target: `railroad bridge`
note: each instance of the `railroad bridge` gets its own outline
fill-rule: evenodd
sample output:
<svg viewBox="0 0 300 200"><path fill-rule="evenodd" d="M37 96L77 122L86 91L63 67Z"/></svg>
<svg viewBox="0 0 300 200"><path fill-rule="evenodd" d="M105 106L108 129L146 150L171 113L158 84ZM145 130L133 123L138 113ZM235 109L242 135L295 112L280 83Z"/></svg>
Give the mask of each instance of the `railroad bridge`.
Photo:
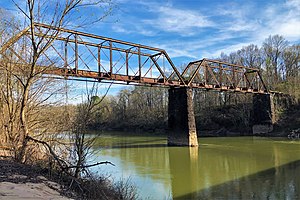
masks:
<svg viewBox="0 0 300 200"><path fill-rule="evenodd" d="M107 82L116 84L139 85L149 86L168 87L169 91L168 121L169 135L168 141L169 145L198 146L194 112L192 100L192 89L214 90L222 92L229 92L254 93L253 101L255 122L253 129L253 133L265 133L271 131L274 120L274 115L272 97L273 92L269 91L262 78L259 69L242 66L228 63L217 60L203 59L190 62L181 72L177 69L166 51L162 49L100 36L39 23L35 23L30 27L24 29L17 33L1 46L0 51L2 59L9 59L7 55L13 55L13 65L31 65L32 61L28 55L33 54L30 45L33 37L42 50L36 63L37 69L35 73L44 76L51 76L55 78L63 78L71 80L80 80L102 82Z"/></svg>

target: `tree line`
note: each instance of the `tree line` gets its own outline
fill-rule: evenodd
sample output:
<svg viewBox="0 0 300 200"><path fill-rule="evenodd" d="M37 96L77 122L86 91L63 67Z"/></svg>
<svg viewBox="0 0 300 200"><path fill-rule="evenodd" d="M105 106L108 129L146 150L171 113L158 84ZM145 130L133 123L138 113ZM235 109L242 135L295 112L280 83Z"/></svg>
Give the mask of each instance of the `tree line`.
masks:
<svg viewBox="0 0 300 200"><path fill-rule="evenodd" d="M300 81L300 66L299 62L300 56L300 44L291 44L282 36L278 35L270 36L266 38L260 47L256 45L252 44L248 45L237 51L227 54L222 53L219 59L231 63L250 67L257 68L260 70L264 80L269 89L278 91L290 94L294 96L299 99L300 95L300 87L299 89Z"/></svg>
<svg viewBox="0 0 300 200"><path fill-rule="evenodd" d="M129 89L122 90L115 96L108 96L95 114L90 125L90 129L97 129L135 131L161 132L165 133L167 128L168 96L168 90L164 88L135 86ZM300 44L290 44L283 36L275 35L265 39L261 47L251 44L228 54L223 53L216 59L234 64L246 66L253 68L258 68L269 90L277 91L292 95L296 99L300 99ZM242 94L226 92L219 92L205 91L198 89L194 89L194 104L197 126L201 130L218 130L224 128L236 131L251 132L252 98L252 94Z"/></svg>

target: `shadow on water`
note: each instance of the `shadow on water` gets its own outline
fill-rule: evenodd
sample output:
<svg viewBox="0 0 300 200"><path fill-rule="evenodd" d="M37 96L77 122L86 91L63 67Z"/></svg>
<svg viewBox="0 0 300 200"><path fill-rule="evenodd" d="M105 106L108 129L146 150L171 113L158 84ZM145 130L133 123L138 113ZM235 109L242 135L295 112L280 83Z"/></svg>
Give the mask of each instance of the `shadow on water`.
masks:
<svg viewBox="0 0 300 200"><path fill-rule="evenodd" d="M300 180L298 175L300 170L300 159L283 165L265 170L254 174L213 186L199 191L176 197L173 199L300 199Z"/></svg>
<svg viewBox="0 0 300 200"><path fill-rule="evenodd" d="M114 145L109 148L115 149L119 149L124 148L124 149L133 148L152 148L167 147L167 144L124 144L120 145Z"/></svg>
<svg viewBox="0 0 300 200"><path fill-rule="evenodd" d="M152 148L163 147L167 147L166 140L164 139L154 139L152 140L144 140L130 141L126 141L115 143L110 146L107 147L110 148L114 149L121 148L119 149L127 148L125 149L132 148Z"/></svg>

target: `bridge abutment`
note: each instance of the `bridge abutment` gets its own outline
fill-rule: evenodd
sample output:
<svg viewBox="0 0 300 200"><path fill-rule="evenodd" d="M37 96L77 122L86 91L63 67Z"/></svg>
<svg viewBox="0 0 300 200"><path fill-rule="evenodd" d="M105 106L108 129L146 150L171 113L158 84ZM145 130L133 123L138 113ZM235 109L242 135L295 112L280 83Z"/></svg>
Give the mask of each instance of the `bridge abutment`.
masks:
<svg viewBox="0 0 300 200"><path fill-rule="evenodd" d="M273 131L273 125L275 121L275 111L274 107L273 96L270 94L254 94L253 99L253 126L252 128L253 134L264 134Z"/></svg>
<svg viewBox="0 0 300 200"><path fill-rule="evenodd" d="M169 89L168 114L168 146L198 146L198 142L197 138L195 118L194 113L192 92L192 88L178 88L172 87Z"/></svg>

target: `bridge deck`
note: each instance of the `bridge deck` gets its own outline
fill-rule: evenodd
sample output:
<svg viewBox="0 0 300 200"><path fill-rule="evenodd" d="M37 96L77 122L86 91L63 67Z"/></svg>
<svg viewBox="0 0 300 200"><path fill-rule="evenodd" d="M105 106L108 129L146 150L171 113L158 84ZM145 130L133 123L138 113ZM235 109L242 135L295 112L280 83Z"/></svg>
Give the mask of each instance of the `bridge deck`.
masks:
<svg viewBox="0 0 300 200"><path fill-rule="evenodd" d="M95 80L101 82L105 82L118 81L114 84L136 84L140 85L141 84L147 86L155 86L176 87L188 87L184 85L179 81L173 80L168 80L166 83L161 77L160 79L154 78L134 76L130 76L119 74L110 74L108 73L83 70L79 70L78 69L76 73L75 70L71 70L62 68L53 68L45 70L45 74L61 76L62 77L68 78L72 80L80 80L75 78L87 78L91 80ZM234 92L253 93L267 93L267 90L260 90L253 88L241 87L223 86L208 84L204 82L198 82L196 83L192 83L189 87L209 90L228 91Z"/></svg>

